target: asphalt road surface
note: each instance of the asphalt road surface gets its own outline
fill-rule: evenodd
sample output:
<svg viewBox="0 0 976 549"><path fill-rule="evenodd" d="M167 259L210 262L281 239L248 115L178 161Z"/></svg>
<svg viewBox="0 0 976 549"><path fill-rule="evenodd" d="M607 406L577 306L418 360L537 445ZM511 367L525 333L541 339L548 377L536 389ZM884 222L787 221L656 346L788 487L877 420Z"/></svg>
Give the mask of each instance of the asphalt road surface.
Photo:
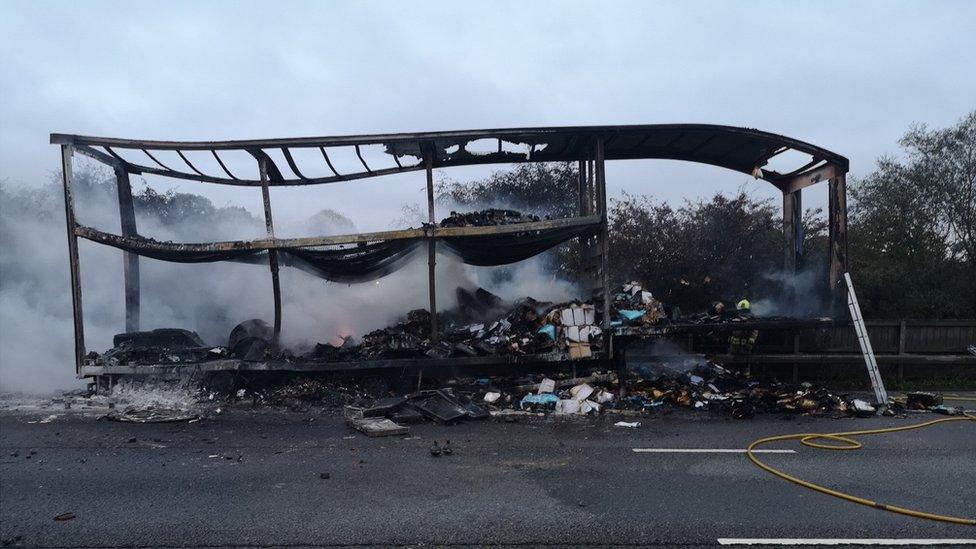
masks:
<svg viewBox="0 0 976 549"><path fill-rule="evenodd" d="M215 547L479 545L524 544L566 546L708 546L746 538L831 539L973 540L976 528L909 518L849 503L798 487L759 470L741 453L634 452L638 449L741 449L757 437L780 433L848 430L908 424L937 416L835 420L771 416L739 421L693 412L660 413L633 429L612 426L619 417L565 420L525 418L516 423L491 420L448 426L429 424L414 426L406 437L368 438L349 429L334 412L294 412L239 409L190 424L129 424L95 420L95 414L69 410L43 424L50 411L0 411L0 539L5 544L33 547ZM976 517L976 423L958 422L900 434L866 437L864 450L828 453L789 443L771 447L796 450L762 457L800 477L882 502L946 514ZM451 456L431 457L430 446L449 439L454 452ZM53 518L69 511L75 518L61 522Z"/></svg>

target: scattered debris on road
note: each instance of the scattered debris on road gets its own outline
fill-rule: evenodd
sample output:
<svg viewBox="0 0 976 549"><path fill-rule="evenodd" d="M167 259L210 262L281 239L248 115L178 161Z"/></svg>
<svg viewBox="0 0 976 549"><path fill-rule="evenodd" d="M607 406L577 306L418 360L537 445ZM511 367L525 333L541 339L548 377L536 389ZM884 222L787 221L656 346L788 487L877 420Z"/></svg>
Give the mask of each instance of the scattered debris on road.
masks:
<svg viewBox="0 0 976 549"><path fill-rule="evenodd" d="M188 421L199 419L200 416L196 413L183 409L175 409L154 407L150 406L144 408L130 407L120 411L111 411L100 418L105 420L134 423L162 423Z"/></svg>
<svg viewBox="0 0 976 549"><path fill-rule="evenodd" d="M406 434L410 428L398 424L388 419L382 418L350 418L346 420L357 430L371 437L392 436Z"/></svg>
<svg viewBox="0 0 976 549"><path fill-rule="evenodd" d="M232 372L211 372L208 401L288 407L292 411L309 412L313 406L341 410L351 427L369 436L401 435L410 431L408 425L427 420L444 424L493 417L516 422L519 417L548 416L647 415L662 407L705 410L742 420L764 413L799 414L830 417L871 416L881 411L890 415L901 410L900 402L888 407L806 383L794 384L750 378L748 371L728 369L699 355L692 355L663 339L654 339L668 348L625 366L591 361L580 376L532 362L496 375L473 377L458 369L445 376L424 377L425 371L401 374L400 379L358 371L341 375L280 376L273 382L234 381ZM117 334L112 351L88 357L98 364L174 363L228 357L244 360L346 361L506 356L515 365L523 356L550 357L552 363L584 364L577 360L609 355L601 308L581 300L553 304L528 297L509 303L483 288L456 288L457 307L437 314L438 335L433 335L431 312L420 308L409 312L396 324L364 334L359 342L349 335L333 343L319 343L301 355L272 344L273 329L258 319L241 322L231 331L226 347L207 346L194 331L172 329ZM683 324L731 324L754 319L747 307L729 307L717 302L704 313L683 316L679 309L661 302L639 282L628 282L611 293L609 325L645 338L647 329ZM140 423L191 421L221 413L222 407L200 410L199 402L159 399L126 400L125 389L112 393L104 419ZM440 223L444 228L535 222L539 218L509 210L487 210L462 214L454 212ZM940 394L910 392L904 407L953 415L958 409L943 406ZM717 341L729 349L731 338L723 331ZM78 400L63 400L66 408Z"/></svg>
<svg viewBox="0 0 976 549"><path fill-rule="evenodd" d="M906 408L913 410L923 410L943 404L943 398L941 394L929 392L909 392L906 396Z"/></svg>
<svg viewBox="0 0 976 549"><path fill-rule="evenodd" d="M434 440L431 448L430 449L430 453L433 457L437 457L443 455L453 455L453 450L450 443L450 440L446 440L443 445L439 445L438 441Z"/></svg>

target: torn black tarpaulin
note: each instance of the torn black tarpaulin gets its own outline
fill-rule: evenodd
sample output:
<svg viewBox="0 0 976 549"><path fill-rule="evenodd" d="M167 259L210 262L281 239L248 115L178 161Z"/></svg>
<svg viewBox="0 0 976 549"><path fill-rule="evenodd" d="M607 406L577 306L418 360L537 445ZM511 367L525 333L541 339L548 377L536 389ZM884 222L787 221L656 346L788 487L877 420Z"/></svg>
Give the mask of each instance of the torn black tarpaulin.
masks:
<svg viewBox="0 0 976 549"><path fill-rule="evenodd" d="M459 257L466 264L478 266L496 266L510 264L530 258L573 238L589 236L599 231L599 225L584 225L582 226L566 227L499 235L484 235L457 237L443 240L444 247Z"/></svg>
<svg viewBox="0 0 976 549"><path fill-rule="evenodd" d="M280 264L297 268L328 280L349 283L372 281L401 268L426 239L422 236L355 244L335 245L331 247L276 247ZM599 228L597 223L567 227L555 227L512 233L467 236L437 237L445 245L440 248L455 253L464 263L481 266L505 265L530 258L574 237L591 235ZM142 237L124 237L85 227L82 237L138 255L164 261L186 263L230 261L254 264L266 264L268 251L263 249L217 247L217 243L199 244L164 242ZM535 217L527 216L523 218L531 221ZM499 224L516 224L509 221Z"/></svg>
<svg viewBox="0 0 976 549"><path fill-rule="evenodd" d="M294 267L319 277L332 281L350 283L371 281L387 275L397 270L410 259L421 243L421 239L406 239L377 242L336 249L291 248L279 253L283 265Z"/></svg>

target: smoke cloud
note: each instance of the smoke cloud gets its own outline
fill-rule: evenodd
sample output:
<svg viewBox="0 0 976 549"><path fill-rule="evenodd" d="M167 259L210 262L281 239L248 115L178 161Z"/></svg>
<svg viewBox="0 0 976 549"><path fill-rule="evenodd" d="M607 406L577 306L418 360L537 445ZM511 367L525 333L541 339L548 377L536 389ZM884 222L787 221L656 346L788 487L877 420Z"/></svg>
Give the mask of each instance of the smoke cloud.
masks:
<svg viewBox="0 0 976 549"><path fill-rule="evenodd" d="M827 313L827 304L824 298L823 283L823 274L814 268L809 268L795 274L780 271L764 274L763 278L770 283L764 292L769 296L752 302L752 313L759 316L777 316L806 317Z"/></svg>
<svg viewBox="0 0 976 549"><path fill-rule="evenodd" d="M74 374L72 316L63 197L59 180L39 187L0 186L0 391L40 393L81 386ZM171 327L193 329L209 344L223 345L235 324L250 318L272 319L274 307L268 266L231 263L180 264L140 258L142 330ZM427 256L423 247L397 272L373 282L354 284L333 283L289 267L280 272L283 304L283 343L296 350L351 334L358 339L368 331L392 324L412 309L428 307ZM439 311L456 306L456 287L483 287L510 301L529 295L541 300L564 301L578 297L579 288L548 273L541 257L503 268L477 268L464 265L452 255L437 253L437 303ZM235 205L215 208L207 199L181 194L186 203L171 206L186 214L174 223L171 210L136 211L139 234L161 240L192 242L259 237L265 233L263 218ZM101 352L111 347L113 335L124 331L122 251L82 240L79 246L87 349ZM83 224L116 233L120 231L113 175L76 167L76 209ZM339 234L355 230L355 224L338 212L324 210L307 219L275 219L282 232L310 234Z"/></svg>

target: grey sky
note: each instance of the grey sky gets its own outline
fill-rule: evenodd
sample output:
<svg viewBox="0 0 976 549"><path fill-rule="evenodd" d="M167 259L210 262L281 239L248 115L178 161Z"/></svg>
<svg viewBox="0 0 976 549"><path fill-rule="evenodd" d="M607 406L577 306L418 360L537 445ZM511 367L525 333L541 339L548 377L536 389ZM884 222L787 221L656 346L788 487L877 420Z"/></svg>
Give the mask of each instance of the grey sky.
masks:
<svg viewBox="0 0 976 549"><path fill-rule="evenodd" d="M855 177L871 170L876 156L897 150L896 140L913 121L946 126L976 107L976 3L972 2L443 2L51 2L3 0L0 11L0 179L31 184L58 167L57 149L46 142L49 132L166 139L224 139L550 125L698 122L749 126L790 135L849 156ZM341 184L309 194L282 190L275 196L277 216L305 216L330 206L350 215L361 228L387 228L402 204L422 201L422 174L409 174L357 184ZM724 170L674 162L628 162L608 166L610 190L648 193L670 201L701 196L747 184L772 196L765 185ZM224 188L206 193L219 203L240 203L258 212L259 192ZM822 186L807 194L806 205L822 205ZM457 180L485 173L469 168L448 173ZM182 182L180 189L198 191L202 185Z"/></svg>

